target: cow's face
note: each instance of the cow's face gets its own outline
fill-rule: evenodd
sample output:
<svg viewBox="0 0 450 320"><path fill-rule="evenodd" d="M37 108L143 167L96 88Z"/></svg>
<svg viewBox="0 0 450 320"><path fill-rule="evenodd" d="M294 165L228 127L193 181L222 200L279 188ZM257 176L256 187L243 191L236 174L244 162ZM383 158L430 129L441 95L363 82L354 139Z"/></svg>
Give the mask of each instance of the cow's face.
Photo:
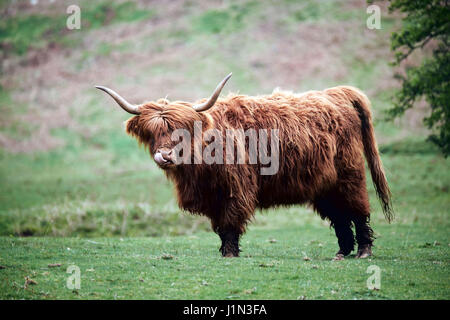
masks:
<svg viewBox="0 0 450 320"><path fill-rule="evenodd" d="M203 121L206 117L202 112L206 111L214 105L218 98L223 87L231 76L231 73L221 81L210 98L202 103L194 105L186 102L170 102L164 99L140 105L134 105L128 102L118 94L111 89L101 86L97 86L97 88L109 94L125 111L137 115L127 120L127 132L136 138L141 143L148 146L150 152L157 164L164 169L175 168L175 162L173 148L179 142L174 142L171 138L174 131L178 129L188 130L191 137L193 136L194 121Z"/></svg>
<svg viewBox="0 0 450 320"><path fill-rule="evenodd" d="M183 131L188 133L188 137L194 137L194 123L197 121L204 121L204 115L194 110L190 104L179 102L172 103L163 99L155 103L148 103L140 107L141 114L129 119L126 124L126 131L137 139L141 143L148 147L151 155L159 167L165 170L174 169L179 162L175 157L179 155L174 149L181 141L173 138L173 133L180 138L176 131L182 133Z"/></svg>

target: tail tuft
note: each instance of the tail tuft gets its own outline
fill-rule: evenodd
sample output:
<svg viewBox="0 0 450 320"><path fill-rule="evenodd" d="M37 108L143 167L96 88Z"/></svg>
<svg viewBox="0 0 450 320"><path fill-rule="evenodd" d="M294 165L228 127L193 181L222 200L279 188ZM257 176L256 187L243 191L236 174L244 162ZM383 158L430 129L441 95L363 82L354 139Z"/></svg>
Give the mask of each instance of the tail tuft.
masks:
<svg viewBox="0 0 450 320"><path fill-rule="evenodd" d="M357 89L352 87L342 87L342 89L352 103L354 107L358 112L361 123L362 138L364 149L364 153L367 160L377 195L381 203L383 212L388 222L391 222L394 218L394 212L391 199L391 193L387 181L378 150L371 119L370 102L366 95Z"/></svg>

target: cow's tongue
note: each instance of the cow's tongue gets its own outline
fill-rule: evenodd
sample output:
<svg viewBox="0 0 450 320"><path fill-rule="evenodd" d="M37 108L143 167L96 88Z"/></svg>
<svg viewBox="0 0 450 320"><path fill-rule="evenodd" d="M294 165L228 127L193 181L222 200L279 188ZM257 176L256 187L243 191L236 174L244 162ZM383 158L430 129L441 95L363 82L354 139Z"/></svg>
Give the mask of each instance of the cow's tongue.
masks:
<svg viewBox="0 0 450 320"><path fill-rule="evenodd" d="M156 153L154 157L155 161L159 164L162 164L167 162L168 161L164 159L161 153Z"/></svg>

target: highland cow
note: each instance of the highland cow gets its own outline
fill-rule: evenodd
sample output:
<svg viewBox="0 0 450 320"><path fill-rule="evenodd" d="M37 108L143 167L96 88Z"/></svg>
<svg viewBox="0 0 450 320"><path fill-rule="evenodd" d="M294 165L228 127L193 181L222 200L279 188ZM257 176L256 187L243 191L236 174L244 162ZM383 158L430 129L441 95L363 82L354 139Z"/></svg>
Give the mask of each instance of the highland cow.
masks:
<svg viewBox="0 0 450 320"><path fill-rule="evenodd" d="M371 119L370 103L366 95L356 88L348 86L339 86L320 91L311 91L300 94L276 91L269 95L251 96L231 94L224 98L218 99L220 92L231 74L218 85L211 98L194 103L163 99L138 105L132 105L111 89L97 86L108 94L126 111L135 115L126 122L126 132L146 146L157 164L175 185L179 207L191 213L205 215L210 219L213 230L219 235L222 242L220 250L224 257L239 257L239 240L256 209L299 204L310 204L321 217L330 221L338 239L339 249L334 259L340 260L353 251L355 239L352 229L354 225L358 247L356 258L366 258L372 254L373 232L369 224L370 214L368 194L366 189L364 155L371 173L377 195L380 199L385 217L390 221L393 214L389 190L378 151ZM261 163L212 163L178 162L174 150L176 143L173 138L173 132L181 129L188 131L193 140L196 122L202 122L201 134L212 128L224 134L229 129L255 130L266 129L277 129L279 144L274 147L271 143L268 151L279 155L278 170L273 174L260 174L265 165ZM245 150L245 159L249 159L249 141L236 138L237 149ZM223 153L230 152L226 147L227 141L223 138ZM206 147L207 139L202 141L202 147ZM194 149L188 158L196 154Z"/></svg>

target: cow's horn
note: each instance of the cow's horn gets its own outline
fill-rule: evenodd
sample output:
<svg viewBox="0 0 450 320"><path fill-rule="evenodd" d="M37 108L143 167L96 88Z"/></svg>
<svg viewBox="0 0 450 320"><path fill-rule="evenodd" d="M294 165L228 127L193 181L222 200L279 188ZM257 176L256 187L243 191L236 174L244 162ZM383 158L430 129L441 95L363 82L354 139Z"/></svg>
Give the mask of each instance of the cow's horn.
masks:
<svg viewBox="0 0 450 320"><path fill-rule="evenodd" d="M139 115L140 113L139 109L139 105L135 105L131 104L128 102L116 92L106 87L101 86L97 86L95 87L105 92L111 96L124 110L132 114L134 114Z"/></svg>
<svg viewBox="0 0 450 320"><path fill-rule="evenodd" d="M197 112L205 111L212 107L218 99L219 95L225 84L232 75L232 73L228 75L219 83L211 97L206 102L192 106Z"/></svg>

